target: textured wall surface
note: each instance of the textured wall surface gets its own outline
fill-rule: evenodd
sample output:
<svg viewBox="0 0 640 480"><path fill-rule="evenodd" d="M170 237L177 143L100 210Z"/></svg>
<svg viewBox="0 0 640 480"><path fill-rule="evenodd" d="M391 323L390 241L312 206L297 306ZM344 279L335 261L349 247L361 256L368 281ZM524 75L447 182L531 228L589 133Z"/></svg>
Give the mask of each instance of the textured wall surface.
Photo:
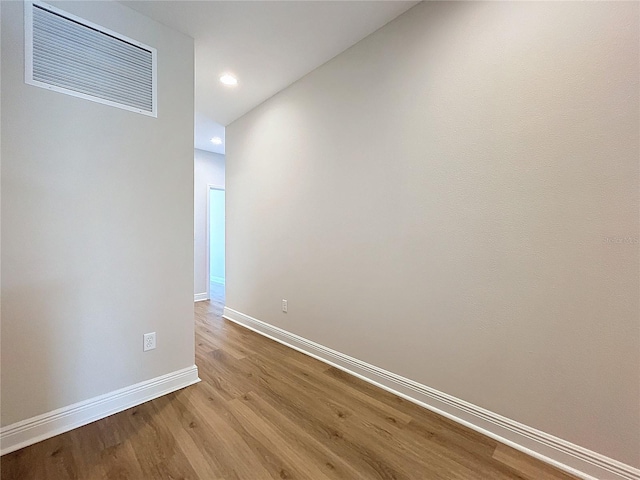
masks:
<svg viewBox="0 0 640 480"><path fill-rule="evenodd" d="M638 3L518 2L429 2L419 5L227 127L227 306L322 344L639 468L640 464L639 188ZM280 299L288 299L288 314L281 313Z"/></svg>
<svg viewBox="0 0 640 480"><path fill-rule="evenodd" d="M2 426L190 366L194 364L193 299L193 41L115 2L54 2L60 8L158 49L158 119L24 84L23 2L2 2L2 109L1 113L2 157L2 273L1 296L2 327ZM142 353L143 333L157 331L157 350Z"/></svg>

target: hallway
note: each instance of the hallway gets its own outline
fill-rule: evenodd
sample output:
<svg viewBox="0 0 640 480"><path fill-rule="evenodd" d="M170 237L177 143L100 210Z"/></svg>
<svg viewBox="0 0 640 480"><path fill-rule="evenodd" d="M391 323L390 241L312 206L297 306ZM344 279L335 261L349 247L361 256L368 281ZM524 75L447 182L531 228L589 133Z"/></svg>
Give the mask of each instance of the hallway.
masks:
<svg viewBox="0 0 640 480"><path fill-rule="evenodd" d="M196 359L201 379L200 383L2 457L1 479L5 480L76 479L194 479L257 480L284 479L318 480L329 479L435 479L486 480L528 479L566 480L573 478L523 454L309 357L222 319L224 288L218 284L212 284L212 300L195 303L196 341Z"/></svg>

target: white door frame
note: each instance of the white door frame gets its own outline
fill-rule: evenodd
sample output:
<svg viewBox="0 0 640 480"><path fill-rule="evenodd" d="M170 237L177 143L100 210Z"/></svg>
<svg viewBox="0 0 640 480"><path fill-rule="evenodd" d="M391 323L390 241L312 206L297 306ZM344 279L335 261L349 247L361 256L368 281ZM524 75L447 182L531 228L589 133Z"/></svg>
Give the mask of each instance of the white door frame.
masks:
<svg viewBox="0 0 640 480"><path fill-rule="evenodd" d="M210 208L211 190L220 190L225 192L225 206L226 204L226 196L225 187L222 185L212 184L208 184L206 192L206 231L205 235L206 239L206 287L207 299L211 300L210 283L211 283L210 268ZM225 239L225 257L226 255L226 237ZM225 238L226 236L226 228L225 230ZM225 208L225 215L226 213L226 206ZM226 215L225 217L225 224L226 222Z"/></svg>

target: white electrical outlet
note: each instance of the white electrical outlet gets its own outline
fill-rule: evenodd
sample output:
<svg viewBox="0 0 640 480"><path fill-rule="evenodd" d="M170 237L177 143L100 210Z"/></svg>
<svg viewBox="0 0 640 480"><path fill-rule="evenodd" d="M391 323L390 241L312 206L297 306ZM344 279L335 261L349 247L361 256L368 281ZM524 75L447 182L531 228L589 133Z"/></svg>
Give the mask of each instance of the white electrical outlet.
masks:
<svg viewBox="0 0 640 480"><path fill-rule="evenodd" d="M286 299L282 299L282 312L287 313L288 309L288 303Z"/></svg>
<svg viewBox="0 0 640 480"><path fill-rule="evenodd" d="M143 351L147 351L152 350L156 348L156 332L152 332L143 335Z"/></svg>

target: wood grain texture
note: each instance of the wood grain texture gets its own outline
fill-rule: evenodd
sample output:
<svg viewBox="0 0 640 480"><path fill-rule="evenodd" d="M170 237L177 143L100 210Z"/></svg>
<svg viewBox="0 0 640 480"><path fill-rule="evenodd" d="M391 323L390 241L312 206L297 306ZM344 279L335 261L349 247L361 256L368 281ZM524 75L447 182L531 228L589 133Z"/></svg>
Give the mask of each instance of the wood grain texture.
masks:
<svg viewBox="0 0 640 480"><path fill-rule="evenodd" d="M203 382L7 455L0 459L1 480L57 479L175 479L240 480L302 479L320 480L341 479L375 479L491 480L525 479L566 480L575 478L484 436L334 368L222 319L223 293L215 283L212 287L212 301L195 303L196 339L196 362Z"/></svg>

